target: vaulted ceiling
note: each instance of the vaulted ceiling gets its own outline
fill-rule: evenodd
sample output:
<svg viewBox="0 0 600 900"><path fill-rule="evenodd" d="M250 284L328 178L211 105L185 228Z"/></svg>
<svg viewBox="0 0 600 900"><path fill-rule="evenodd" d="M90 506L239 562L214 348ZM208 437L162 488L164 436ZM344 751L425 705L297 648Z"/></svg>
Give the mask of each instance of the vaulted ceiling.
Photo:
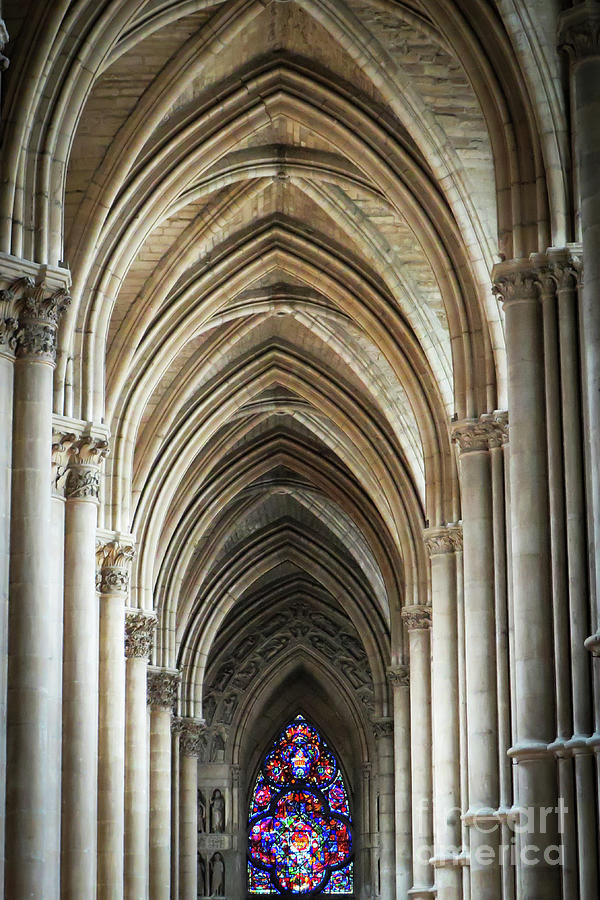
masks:
<svg viewBox="0 0 600 900"><path fill-rule="evenodd" d="M15 147L4 189L15 213L4 232L6 249L71 269L73 302L62 332L55 388L57 413L107 423L114 441L105 481L101 525L135 535L138 545L133 602L159 611L158 664L184 666L188 714L201 714L203 687L214 700L215 678L243 636L262 646L270 616L281 614L287 641L275 641L276 651L327 671L327 622L364 645L366 681L352 687L385 712L384 667L403 656L399 608L427 597L422 528L460 519L455 463L447 429L451 416L473 416L506 405L502 316L488 283L494 261L535 251L560 215L560 189L550 205L543 180L542 149L536 136L535 107L525 90L507 30L516 26L502 6L472 0L297 0L127 0L45 5L7 2L6 18L13 41L32 42L29 76L43 71L41 99L26 94L27 73L11 72L7 90L29 157ZM35 185L33 209L19 209L26 184ZM309 608L314 612L309 641L300 626ZM541 18L538 38L542 51L546 36Z"/></svg>

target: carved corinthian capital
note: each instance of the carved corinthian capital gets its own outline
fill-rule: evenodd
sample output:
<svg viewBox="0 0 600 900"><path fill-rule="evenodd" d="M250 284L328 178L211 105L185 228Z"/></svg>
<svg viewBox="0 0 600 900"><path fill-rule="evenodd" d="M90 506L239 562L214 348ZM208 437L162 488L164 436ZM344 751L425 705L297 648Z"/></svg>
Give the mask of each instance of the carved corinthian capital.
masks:
<svg viewBox="0 0 600 900"><path fill-rule="evenodd" d="M18 357L44 360L54 364L56 356L57 329L61 316L72 301L64 288L51 291L42 283L33 285L30 279L20 279L11 290L22 288L22 294L18 302L19 316L19 323L16 338L16 352Z"/></svg>
<svg viewBox="0 0 600 900"><path fill-rule="evenodd" d="M136 553L132 542L115 540L109 541L103 541L99 539L96 544L97 579L96 583L97 589L101 594L120 594L127 595L129 590L129 569L131 561Z"/></svg>
<svg viewBox="0 0 600 900"><path fill-rule="evenodd" d="M0 352L12 357L16 349L17 341L17 333L18 323L16 306L14 300L14 294L9 290L0 290Z"/></svg>
<svg viewBox="0 0 600 900"><path fill-rule="evenodd" d="M70 460L67 475L65 492L67 499L98 499L100 480L99 466L108 451L108 441L103 438L93 438L88 435L79 438L72 442L69 450Z"/></svg>
<svg viewBox="0 0 600 900"><path fill-rule="evenodd" d="M497 265L494 270L496 276L492 288L493 293L500 298L505 307L512 303L523 302L529 302L539 299L540 293L540 280L539 273L533 268L514 267L511 263Z"/></svg>
<svg viewBox="0 0 600 900"><path fill-rule="evenodd" d="M387 669L387 676L388 680L392 685L394 687L408 687L410 682L410 671L408 665L398 665L396 666L392 666Z"/></svg>
<svg viewBox="0 0 600 900"><path fill-rule="evenodd" d="M427 630L431 629L431 608L423 605L405 606L402 611L402 616L408 631Z"/></svg>
<svg viewBox="0 0 600 900"><path fill-rule="evenodd" d="M154 635L157 623L156 616L152 613L140 610L127 610L125 618L125 657L130 658L148 658L151 652Z"/></svg>
<svg viewBox="0 0 600 900"><path fill-rule="evenodd" d="M382 738L388 736L393 736L394 730L394 720L390 717L379 717L372 720L373 734L376 739Z"/></svg>
<svg viewBox="0 0 600 900"><path fill-rule="evenodd" d="M150 707L159 708L164 708L172 710L176 702L177 698L178 685L181 677L180 672L171 669L157 668L150 667L148 670L147 681L147 702Z"/></svg>
<svg viewBox="0 0 600 900"><path fill-rule="evenodd" d="M477 419L462 420L451 424L451 431L452 441L458 445L461 453L489 450L489 446L498 446L498 425L492 416L485 415Z"/></svg>
<svg viewBox="0 0 600 900"><path fill-rule="evenodd" d="M567 53L574 63L588 58L600 56L600 10L596 3L583 2L564 12L558 17L558 50Z"/></svg>
<svg viewBox="0 0 600 900"><path fill-rule="evenodd" d="M180 749L185 756L198 758L201 754L205 745L205 736L207 728L205 721L201 719L185 718L179 718L174 725L173 730L180 734Z"/></svg>
<svg viewBox="0 0 600 900"><path fill-rule="evenodd" d="M427 529L424 533L424 538L427 551L430 556L445 554L454 552L458 550L462 550L463 545L462 536L462 526L458 525L448 525L443 527Z"/></svg>

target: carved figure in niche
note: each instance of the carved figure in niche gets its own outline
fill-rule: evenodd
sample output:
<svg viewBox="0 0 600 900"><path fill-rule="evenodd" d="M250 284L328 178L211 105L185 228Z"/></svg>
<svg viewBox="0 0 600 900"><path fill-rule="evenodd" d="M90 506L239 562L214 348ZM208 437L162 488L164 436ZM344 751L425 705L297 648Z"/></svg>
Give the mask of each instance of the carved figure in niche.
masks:
<svg viewBox="0 0 600 900"><path fill-rule="evenodd" d="M289 637L285 635L280 635L269 642L262 650L262 654L265 661L269 661L271 659L287 646L289 642Z"/></svg>
<svg viewBox="0 0 600 900"><path fill-rule="evenodd" d="M207 814L206 801L203 793L199 789L198 794L198 831L203 833L206 832L207 818Z"/></svg>
<svg viewBox="0 0 600 900"><path fill-rule="evenodd" d="M224 880L225 870L224 861L222 855L218 852L213 855L210 864L210 897L224 897Z"/></svg>
<svg viewBox="0 0 600 900"><path fill-rule="evenodd" d="M208 890L206 861L200 852L198 855L198 894L201 896L208 896Z"/></svg>
<svg viewBox="0 0 600 900"><path fill-rule="evenodd" d="M225 802L222 793L217 788L213 793L211 804L211 829L212 833L223 833L225 824Z"/></svg>
<svg viewBox="0 0 600 900"><path fill-rule="evenodd" d="M223 762L224 760L225 751L223 738L218 734L214 736L211 751L211 762Z"/></svg>
<svg viewBox="0 0 600 900"><path fill-rule="evenodd" d="M231 694L223 700L219 712L218 721L228 725L231 722L237 699L237 694Z"/></svg>

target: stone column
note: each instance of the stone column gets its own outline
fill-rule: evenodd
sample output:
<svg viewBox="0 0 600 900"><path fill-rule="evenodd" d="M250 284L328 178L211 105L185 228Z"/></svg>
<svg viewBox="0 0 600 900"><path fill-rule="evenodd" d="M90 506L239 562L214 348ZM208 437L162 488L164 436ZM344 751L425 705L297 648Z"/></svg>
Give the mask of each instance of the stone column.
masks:
<svg viewBox="0 0 600 900"><path fill-rule="evenodd" d="M559 48L567 52L571 61L571 95L577 176L580 198L580 209L584 267L584 277L579 296L579 318L581 334L586 432L590 462L589 471L588 498L592 515L592 594L596 602L594 632L588 642L588 647L596 655L600 655L600 566L597 562L600 558L600 468L597 462L600 458L600 307L597 300L600 295L600 186L598 182L598 154L600 110L600 9L597 3L587 1L561 14L559 18Z"/></svg>
<svg viewBox="0 0 600 900"><path fill-rule="evenodd" d="M171 891L171 724L173 709L177 699L177 692L180 673L174 670L150 668L148 672L147 698L150 709L150 798L149 811L150 815L149 832L150 855L149 868L149 900L170 900Z"/></svg>
<svg viewBox="0 0 600 900"><path fill-rule="evenodd" d="M566 747L573 753L577 799L577 844L579 855L579 889L581 898L596 897L598 893L597 830L595 813L589 799L594 789L594 760L589 741L594 729L591 660L585 648L590 616L588 593L586 546L586 515L583 470L584 463L578 345L577 288L580 283L580 261L572 257L562 260L554 258L552 270L557 285L561 378L567 549L569 595L571 682L572 690L573 734Z"/></svg>
<svg viewBox="0 0 600 900"><path fill-rule="evenodd" d="M12 450L14 358L16 345L17 320L12 291L0 291L0 772L6 773L7 671L8 647L8 623L10 519ZM0 847L4 849L5 821L5 777L0 779ZM0 856L0 885L4 885L4 852Z"/></svg>
<svg viewBox="0 0 600 900"><path fill-rule="evenodd" d="M52 875L46 882L46 889L49 900L56 900L60 895L61 823L62 761L62 701L63 655L64 586L65 526L65 491L69 449L76 438L74 434L54 430L52 441L52 486L50 539L51 543L51 587L48 596L51 617L57 625L52 634L54 645L50 648L51 668L49 693L51 697L48 731L48 743L49 755L55 762L51 769L48 796L48 808L47 857Z"/></svg>
<svg viewBox="0 0 600 900"><path fill-rule="evenodd" d="M61 848L61 897L74 899L95 894L97 877L97 781L98 737L98 673L99 627L95 550L99 485L100 477L99 466L107 447L106 440L85 436L75 440L70 447L70 461L66 476L63 680L62 803Z"/></svg>
<svg viewBox="0 0 600 900"><path fill-rule="evenodd" d="M410 731L410 691L409 668L406 664L388 668L388 679L392 687L394 719L394 783L396 886L396 897L403 897L407 895L412 883L412 855L410 745L408 738Z"/></svg>
<svg viewBox="0 0 600 900"><path fill-rule="evenodd" d="M12 482L8 686L7 795L6 800L5 895L13 900L38 896L57 878L47 861L49 816L47 805L54 761L49 758L48 733L51 707L54 701L49 692L52 675L51 649L56 643L54 635L60 624L52 620L48 602L51 577L49 532L51 523L52 384L58 321L69 301L62 289L50 295L42 284L34 286L26 282L20 302L14 380L13 461Z"/></svg>
<svg viewBox="0 0 600 900"><path fill-rule="evenodd" d="M530 831L522 835L519 871L519 882L523 897L560 896L560 870L547 847L556 847L558 840L558 820L555 814L545 815L541 808L556 810L558 798L556 763L548 745L554 738L555 723L553 647L551 602L548 492L542 311L536 274L517 260L494 267L495 289L504 299L507 338L510 421L510 473L515 666L517 680L515 696L516 743L509 752L517 764L517 806L527 811Z"/></svg>
<svg viewBox="0 0 600 900"><path fill-rule="evenodd" d="M148 889L148 783L149 779L147 717L147 670L156 624L156 616L141 610L127 610L125 625L126 689L125 752L125 900L146 900Z"/></svg>
<svg viewBox="0 0 600 900"><path fill-rule="evenodd" d="M180 814L179 837L179 900L196 900L197 894L198 811L197 806L198 778L198 757L203 749L202 736L206 726L203 720L186 718L181 718L178 723L180 734L180 787L179 794Z"/></svg>
<svg viewBox="0 0 600 900"><path fill-rule="evenodd" d="M412 835L413 885L409 893L413 898L428 898L434 896L433 871L429 861L433 855L432 788L432 745L430 645L431 610L428 606L413 605L402 609L402 615L409 634L410 670L410 717L412 808Z"/></svg>
<svg viewBox="0 0 600 900"><path fill-rule="evenodd" d="M133 542L126 539L97 539L96 558L98 567L97 582L100 604L99 708L98 759L98 900L118 900L123 897L124 883L124 778L125 756L125 662L124 647L125 609L129 593L129 566L134 554Z"/></svg>
<svg viewBox="0 0 600 900"><path fill-rule="evenodd" d="M472 894L479 900L495 900L500 894L499 837L496 813L499 803L496 674L496 654L492 486L489 441L496 431L495 423L483 419L457 422L452 427L453 439L460 448L460 476L464 547L463 551L468 761L468 809L464 815L465 821L470 828L470 868Z"/></svg>
<svg viewBox="0 0 600 900"><path fill-rule="evenodd" d="M460 868L461 828L459 735L457 596L456 551L462 549L462 530L459 525L442 527L425 531L425 542L431 561L432 645L432 702L435 713L433 720L433 760L434 856L436 892L437 900L459 900L462 894L462 873Z"/></svg>
<svg viewBox="0 0 600 900"><path fill-rule="evenodd" d="M396 894L395 885L394 822L394 720L388 717L373 719L373 732L375 736L378 766L378 811L380 895L381 900L393 900Z"/></svg>

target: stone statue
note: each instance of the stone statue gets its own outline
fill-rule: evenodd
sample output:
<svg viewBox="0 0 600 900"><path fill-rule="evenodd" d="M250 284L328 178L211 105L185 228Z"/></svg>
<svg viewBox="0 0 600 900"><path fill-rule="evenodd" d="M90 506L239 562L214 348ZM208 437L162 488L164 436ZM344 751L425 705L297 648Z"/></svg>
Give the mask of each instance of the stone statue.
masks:
<svg viewBox="0 0 600 900"><path fill-rule="evenodd" d="M220 853L216 852L213 856L210 863L210 886L211 890L210 895L212 897L224 897L224 860Z"/></svg>
<svg viewBox="0 0 600 900"><path fill-rule="evenodd" d="M223 833L225 825L225 802L222 793L217 788L213 794L211 802L211 831L214 833Z"/></svg>
<svg viewBox="0 0 600 900"><path fill-rule="evenodd" d="M207 811L205 798L203 793L199 789L198 794L198 831L204 833L207 829Z"/></svg>
<svg viewBox="0 0 600 900"><path fill-rule="evenodd" d="M208 896L207 872L206 867L206 862L203 855L199 852L198 857L198 892L200 897Z"/></svg>

